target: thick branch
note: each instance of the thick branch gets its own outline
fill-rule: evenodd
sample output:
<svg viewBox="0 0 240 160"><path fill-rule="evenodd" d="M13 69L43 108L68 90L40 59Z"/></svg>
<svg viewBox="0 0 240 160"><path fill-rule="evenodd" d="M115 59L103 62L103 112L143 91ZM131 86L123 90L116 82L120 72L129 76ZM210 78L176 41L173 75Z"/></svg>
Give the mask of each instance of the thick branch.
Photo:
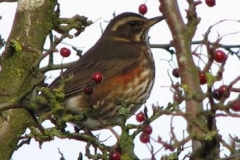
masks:
<svg viewBox="0 0 240 160"><path fill-rule="evenodd" d="M41 55L43 46L46 38L53 25L53 18L55 18L54 9L56 4L56 0L51 1L45 0L31 0L31 4L29 0L20 0L18 4L13 26L12 31L8 39L8 44L3 54L4 58L3 58L1 63L2 69L0 73L0 92L9 96L0 96L0 104L15 103L19 103L19 95L22 95L37 81L39 73L38 70L38 66L32 66ZM22 109L15 109L9 110L3 112L4 119L0 117L0 140L1 144L0 149L0 160L7 160L11 158L12 154L15 150L20 137L25 131L29 124L32 124L32 118L29 117L29 113Z"/></svg>
<svg viewBox="0 0 240 160"><path fill-rule="evenodd" d="M191 44L192 38L195 33L196 27L199 21L196 15L194 1L188 0L189 6L187 13L188 22L185 25L180 12L177 1L173 0L159 0L163 6L163 13L165 17L167 23L171 31L173 39L173 44L175 48L180 74L182 86L183 87L186 99L186 113L189 115L186 117L188 124L188 131L191 136L195 136L203 134L199 128L206 128L205 120L204 117L199 116L199 113L203 110L202 99L205 97L200 87L198 75L198 68L194 63L191 51ZM200 143L197 141L193 141L192 147L194 151L200 147Z"/></svg>

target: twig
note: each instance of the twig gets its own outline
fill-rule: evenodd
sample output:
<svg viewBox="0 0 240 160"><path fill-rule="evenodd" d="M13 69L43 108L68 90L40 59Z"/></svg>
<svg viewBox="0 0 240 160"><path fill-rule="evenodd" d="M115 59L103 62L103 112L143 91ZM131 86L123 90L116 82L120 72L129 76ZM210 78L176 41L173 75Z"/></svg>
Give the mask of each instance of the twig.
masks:
<svg viewBox="0 0 240 160"><path fill-rule="evenodd" d="M59 148L58 149L58 153L59 153L61 157L60 156L60 160L65 160L63 153L61 152Z"/></svg>
<svg viewBox="0 0 240 160"><path fill-rule="evenodd" d="M73 62L72 62L61 64L50 64L46 66L39 69L40 72L43 73L44 73L51 70L55 70L68 68L77 62L75 61Z"/></svg>
<svg viewBox="0 0 240 160"><path fill-rule="evenodd" d="M30 137L25 140L23 140L17 145L16 150L17 150L25 144L30 144L31 138Z"/></svg>
<svg viewBox="0 0 240 160"><path fill-rule="evenodd" d="M17 2L19 0L0 0L0 3L5 2Z"/></svg>

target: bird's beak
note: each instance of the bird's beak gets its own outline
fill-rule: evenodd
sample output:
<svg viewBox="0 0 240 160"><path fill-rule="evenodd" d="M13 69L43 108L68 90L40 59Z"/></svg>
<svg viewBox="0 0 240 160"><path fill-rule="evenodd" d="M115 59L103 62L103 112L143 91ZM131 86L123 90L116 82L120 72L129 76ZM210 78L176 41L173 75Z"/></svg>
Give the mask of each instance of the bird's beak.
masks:
<svg viewBox="0 0 240 160"><path fill-rule="evenodd" d="M146 28L150 27L155 24L163 20L165 18L162 16L157 16L159 17L155 17L148 20L146 24Z"/></svg>

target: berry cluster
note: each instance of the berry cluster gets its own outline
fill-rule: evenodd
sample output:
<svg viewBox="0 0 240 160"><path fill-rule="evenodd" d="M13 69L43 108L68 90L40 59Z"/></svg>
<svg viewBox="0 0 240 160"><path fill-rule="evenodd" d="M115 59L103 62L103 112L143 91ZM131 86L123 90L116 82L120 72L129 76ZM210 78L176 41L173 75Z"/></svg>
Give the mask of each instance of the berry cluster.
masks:
<svg viewBox="0 0 240 160"><path fill-rule="evenodd" d="M140 141L143 143L149 143L150 140L150 136L152 132L152 128L151 125L147 124L143 124L142 128L142 132L140 136ZM142 111L140 112L136 115L136 120L141 123L145 121L146 117L144 113Z"/></svg>
<svg viewBox="0 0 240 160"><path fill-rule="evenodd" d="M93 81L97 84L101 83L103 81L103 77L102 73L98 72L94 72L96 73L93 73L91 77L92 81ZM93 92L93 86L91 85L86 85L84 88L84 93L87 95L91 95Z"/></svg>
<svg viewBox="0 0 240 160"><path fill-rule="evenodd" d="M228 98L230 95L230 90L228 86L227 85L223 85L221 86L217 89L213 90L212 94L213 98L217 99L215 100L220 100L222 98Z"/></svg>
<svg viewBox="0 0 240 160"><path fill-rule="evenodd" d="M219 49L214 51L212 56L213 56L214 61L218 63L223 63L227 60L227 56L225 52ZM203 85L207 83L207 81L206 72L200 71L199 72L199 81L201 85ZM172 75L177 78L179 77L179 70L178 68L174 68L172 71Z"/></svg>
<svg viewBox="0 0 240 160"><path fill-rule="evenodd" d="M144 125L142 129L142 132L140 136L140 141L143 143L149 143L150 139L150 134L152 133L152 129L151 125L147 124L149 125Z"/></svg>
<svg viewBox="0 0 240 160"><path fill-rule="evenodd" d="M232 85L228 85L222 84L220 87L212 89L213 90L209 92L210 94L208 95L214 99L214 100L219 101L223 101L229 97L231 93L232 87ZM210 47L209 50L209 54L210 62L214 62L222 67L224 66L228 58L227 54L224 51L220 49L214 49ZM222 72L219 72L217 76L215 76L219 78L215 79L217 78L214 79L212 74L207 71L210 69L205 69L207 70L200 70L198 75L199 77L199 82L202 86L208 83L210 86L212 82L218 81L222 79ZM240 99L239 101L238 99L233 101L228 104L228 108L233 109L231 110L240 112ZM172 74L175 78L179 78L180 76L179 72L180 72L178 68L174 68L172 71ZM208 78L208 74L209 76L211 78Z"/></svg>

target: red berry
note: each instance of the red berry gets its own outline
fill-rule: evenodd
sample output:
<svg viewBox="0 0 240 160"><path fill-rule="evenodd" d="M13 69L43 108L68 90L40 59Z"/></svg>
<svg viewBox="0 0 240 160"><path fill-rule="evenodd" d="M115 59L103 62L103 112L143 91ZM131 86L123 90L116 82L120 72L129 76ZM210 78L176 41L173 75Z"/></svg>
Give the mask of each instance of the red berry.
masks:
<svg viewBox="0 0 240 160"><path fill-rule="evenodd" d="M207 80L206 77L205 72L199 72L199 78L200 84L203 84L201 85L206 84Z"/></svg>
<svg viewBox="0 0 240 160"><path fill-rule="evenodd" d="M93 82L94 80L96 84L97 82L97 84L103 81L103 77L102 73L98 72L94 72L96 73L93 73L91 79L92 77Z"/></svg>
<svg viewBox="0 0 240 160"><path fill-rule="evenodd" d="M215 89L214 91L213 89L212 95L214 99L219 100L220 100L223 95L222 94L219 90L220 89Z"/></svg>
<svg viewBox="0 0 240 160"><path fill-rule="evenodd" d="M90 85L88 85L84 87L84 93L87 95L91 95L93 92L93 87Z"/></svg>
<svg viewBox="0 0 240 160"><path fill-rule="evenodd" d="M71 53L71 50L67 49L69 48L64 47L60 49L60 53L62 57L69 57Z"/></svg>
<svg viewBox="0 0 240 160"><path fill-rule="evenodd" d="M142 132L140 136L140 141L143 143L148 143L150 140L150 135L146 133Z"/></svg>
<svg viewBox="0 0 240 160"><path fill-rule="evenodd" d="M232 101L229 105L229 108L233 109L232 110L237 112L240 111L240 101L238 100L234 100L236 101Z"/></svg>
<svg viewBox="0 0 240 160"><path fill-rule="evenodd" d="M224 62L227 58L227 56L224 51L220 50L216 50L214 53L214 60L219 63L220 63Z"/></svg>
<svg viewBox="0 0 240 160"><path fill-rule="evenodd" d="M228 86L227 85L223 85L221 86L220 86L218 90L219 90L220 94L226 98L228 98L230 95L230 90Z"/></svg>
<svg viewBox="0 0 240 160"><path fill-rule="evenodd" d="M141 4L138 9L139 13L143 15L147 13L148 8L147 8L146 4Z"/></svg>
<svg viewBox="0 0 240 160"><path fill-rule="evenodd" d="M145 115L142 111L140 112L136 115L136 120L141 123L142 122L145 120Z"/></svg>
<svg viewBox="0 0 240 160"><path fill-rule="evenodd" d="M172 70L172 73L174 77L179 78L179 70L180 69L176 68Z"/></svg>
<svg viewBox="0 0 240 160"><path fill-rule="evenodd" d="M217 89L215 89L212 93L213 98L217 100L219 100L223 97L228 98L230 95L230 90L228 86L227 85L223 85L221 86Z"/></svg>
<svg viewBox="0 0 240 160"><path fill-rule="evenodd" d="M215 6L216 2L215 0L205 0L205 3L210 7L211 7Z"/></svg>
<svg viewBox="0 0 240 160"><path fill-rule="evenodd" d="M115 151L111 153L109 159L112 160L121 160L121 154L117 151Z"/></svg>
<svg viewBox="0 0 240 160"><path fill-rule="evenodd" d="M142 131L145 133L150 135L152 133L152 129L151 125L145 125L144 127L143 125Z"/></svg>

